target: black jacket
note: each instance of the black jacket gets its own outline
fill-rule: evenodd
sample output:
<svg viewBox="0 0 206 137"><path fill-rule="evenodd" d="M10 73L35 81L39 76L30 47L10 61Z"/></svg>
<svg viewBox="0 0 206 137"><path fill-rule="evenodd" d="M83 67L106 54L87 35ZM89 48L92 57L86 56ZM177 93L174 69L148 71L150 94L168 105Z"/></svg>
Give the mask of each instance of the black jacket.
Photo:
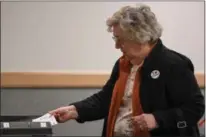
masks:
<svg viewBox="0 0 206 137"><path fill-rule="evenodd" d="M144 113L152 113L154 116L159 126L158 128L151 131L150 132L152 136L180 136L180 133L178 126L182 126L181 133L184 129L184 133L181 135L199 137L199 133L197 125L198 120L203 116L204 112L204 98L197 83L196 79L194 75L194 68L192 62L185 56L167 48L163 45L160 38L157 43L149 55L145 60L140 73L141 80L140 91L140 98L142 106ZM104 119L104 124L103 129L102 136L105 136L108 114L109 106L110 108L111 97L115 83L118 78L119 65L119 61L117 60L116 64L115 64L110 78L104 86L101 91L81 101L76 102L71 104L75 105L79 115L77 122L82 123L95 120ZM155 79L150 75L153 70L158 70L160 73L159 77ZM177 110L181 110L182 114L178 115Z"/></svg>

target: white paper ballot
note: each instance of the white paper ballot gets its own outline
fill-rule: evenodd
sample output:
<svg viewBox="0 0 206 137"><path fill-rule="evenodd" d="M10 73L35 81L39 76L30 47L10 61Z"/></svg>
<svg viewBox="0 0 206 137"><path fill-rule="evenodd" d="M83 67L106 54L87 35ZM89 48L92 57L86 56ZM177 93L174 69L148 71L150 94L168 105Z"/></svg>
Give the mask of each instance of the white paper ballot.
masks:
<svg viewBox="0 0 206 137"><path fill-rule="evenodd" d="M38 118L32 120L32 122L50 122L52 126L58 124L58 122L57 122L55 117L48 113Z"/></svg>

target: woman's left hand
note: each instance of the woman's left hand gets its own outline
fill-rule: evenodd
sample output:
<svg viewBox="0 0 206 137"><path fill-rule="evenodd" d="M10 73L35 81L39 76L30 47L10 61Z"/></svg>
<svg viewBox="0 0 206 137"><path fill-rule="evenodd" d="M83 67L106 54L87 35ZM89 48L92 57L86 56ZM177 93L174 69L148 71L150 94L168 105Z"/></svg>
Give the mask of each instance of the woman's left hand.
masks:
<svg viewBox="0 0 206 137"><path fill-rule="evenodd" d="M139 126L141 130L151 130L155 128L157 128L157 124L155 119L153 115L151 114L143 114L136 116L132 118L133 121L135 125Z"/></svg>

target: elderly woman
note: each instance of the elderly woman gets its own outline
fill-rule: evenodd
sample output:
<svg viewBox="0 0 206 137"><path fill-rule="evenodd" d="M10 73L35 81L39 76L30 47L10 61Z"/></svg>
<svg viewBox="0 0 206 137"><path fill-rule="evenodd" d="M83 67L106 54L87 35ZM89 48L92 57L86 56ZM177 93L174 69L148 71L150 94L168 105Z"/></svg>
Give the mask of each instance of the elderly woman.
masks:
<svg viewBox="0 0 206 137"><path fill-rule="evenodd" d="M204 105L204 99L201 93L194 75L194 67L192 63L187 57L164 46L160 38L162 33L162 28L155 16L148 6L144 5L137 5L136 7L126 6L114 13L112 17L107 20L108 30L113 33L113 38L115 42L115 47L121 50L123 54L115 63L111 76L107 82L99 92L81 101L75 102L69 105L58 108L49 112L50 114L54 115L59 122L65 122L71 119L76 119L77 122L82 123L95 120L104 119L104 123L102 135L107 137L116 136L138 136L143 137L156 136L160 136L164 137L169 136L199 136L199 133L197 125L198 120L203 116L205 106Z"/></svg>

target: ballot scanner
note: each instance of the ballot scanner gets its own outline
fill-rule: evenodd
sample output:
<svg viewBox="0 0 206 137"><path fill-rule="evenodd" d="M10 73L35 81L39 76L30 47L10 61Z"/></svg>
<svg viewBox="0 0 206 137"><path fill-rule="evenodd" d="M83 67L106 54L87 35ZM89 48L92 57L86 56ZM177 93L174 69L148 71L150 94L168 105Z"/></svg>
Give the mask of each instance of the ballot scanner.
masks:
<svg viewBox="0 0 206 137"><path fill-rule="evenodd" d="M32 119L33 119L40 116L0 116L0 123L1 121L0 130L0 136L3 137L40 137L51 137L52 135L52 128L51 123L47 122L33 122Z"/></svg>

